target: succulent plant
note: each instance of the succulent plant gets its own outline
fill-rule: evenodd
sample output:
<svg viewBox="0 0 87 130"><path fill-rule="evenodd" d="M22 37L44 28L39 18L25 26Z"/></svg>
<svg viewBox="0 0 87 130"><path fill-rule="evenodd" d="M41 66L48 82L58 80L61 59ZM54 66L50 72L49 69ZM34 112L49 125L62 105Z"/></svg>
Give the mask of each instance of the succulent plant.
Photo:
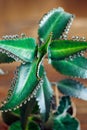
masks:
<svg viewBox="0 0 87 130"><path fill-rule="evenodd" d="M59 7L50 11L46 14L43 17L39 23L38 34L38 45L35 39L31 37L18 37L18 35L8 36L4 36L2 40L0 40L0 63L10 63L14 61L20 61L20 66L16 70L15 75L7 96L7 99L5 100L0 108L4 122L10 125L9 130L38 130L71 130L69 129L76 130L80 130L80 126L79 121L70 114L69 110L72 106L71 102L70 97L74 97L82 99L87 101L87 88L83 84L76 80L76 78L80 78L84 79L87 78L87 59L84 54L87 48L87 42L84 37L81 38L77 36L72 37L72 39L68 41L68 33L71 26L73 20L75 16L69 13L64 11L63 9ZM60 99L59 105L55 107L54 112L52 106L54 101L53 99L54 95L52 87L52 84L47 77L43 62L44 58L48 58L48 62L59 72L64 75L68 75L69 77L68 79L64 79L60 81L54 82L54 83L58 90L64 94Z"/></svg>

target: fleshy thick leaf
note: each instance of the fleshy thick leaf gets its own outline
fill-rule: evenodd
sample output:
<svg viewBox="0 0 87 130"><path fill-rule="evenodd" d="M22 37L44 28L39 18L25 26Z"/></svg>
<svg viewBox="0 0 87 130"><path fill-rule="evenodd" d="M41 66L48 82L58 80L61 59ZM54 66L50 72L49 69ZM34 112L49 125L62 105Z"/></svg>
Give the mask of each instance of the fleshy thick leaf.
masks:
<svg viewBox="0 0 87 130"><path fill-rule="evenodd" d="M48 55L49 59L60 60L70 57L70 58L76 54L81 54L79 53L83 50L84 52L87 48L87 42L81 41L66 40L54 40L56 41L52 41L48 49Z"/></svg>
<svg viewBox="0 0 87 130"><path fill-rule="evenodd" d="M51 33L47 39L47 41L43 44L41 44L43 45L38 48L38 59L37 72L37 76L40 80L39 72L39 69L40 65L45 57L47 53L48 49L48 47L51 41L52 36Z"/></svg>
<svg viewBox="0 0 87 130"><path fill-rule="evenodd" d="M40 126L39 128L38 124L36 124L36 122L31 120L31 121L28 122L26 130L40 130ZM9 130L23 130L21 126L21 122L19 121L18 121L14 123L9 127Z"/></svg>
<svg viewBox="0 0 87 130"><path fill-rule="evenodd" d="M54 126L53 130L80 130L80 126L79 121L68 114L63 114L65 115L62 114L54 118Z"/></svg>
<svg viewBox="0 0 87 130"><path fill-rule="evenodd" d="M14 59L10 57L9 58L6 54L0 53L0 63L10 63L14 61Z"/></svg>
<svg viewBox="0 0 87 130"><path fill-rule="evenodd" d="M41 130L39 126L35 121L31 120L32 121L29 121L27 130Z"/></svg>
<svg viewBox="0 0 87 130"><path fill-rule="evenodd" d="M18 121L14 123L9 127L9 130L22 130L21 124L20 121Z"/></svg>
<svg viewBox="0 0 87 130"><path fill-rule="evenodd" d="M61 92L66 95L69 96L71 96L79 98L87 101L87 89L84 85L77 81L70 79L65 79L60 81L59 81L57 85L57 86L60 91Z"/></svg>
<svg viewBox="0 0 87 130"><path fill-rule="evenodd" d="M57 111L58 115L62 114L68 112L66 111L70 108L71 104L70 97L68 96L63 96L60 100L59 105L57 109Z"/></svg>
<svg viewBox="0 0 87 130"><path fill-rule="evenodd" d="M22 64L19 68L17 76L18 78L17 77L16 82L13 87L15 88L11 88L11 95L7 101L0 109L0 110L4 110L2 111L6 110L18 108L21 104L21 103L25 102L24 103L28 102L26 101L31 99L30 98L34 96L34 93L35 95L37 91L36 90L40 87L39 83L40 85L40 82L38 78L36 77L36 73L38 60L36 59L35 59L32 64L26 63L27 64ZM44 75L43 74L43 68L41 65L40 70L40 76Z"/></svg>
<svg viewBox="0 0 87 130"><path fill-rule="evenodd" d="M36 97L37 102L38 100L39 109L40 107L40 112L44 121L46 121L48 119L50 110L51 99L53 95L53 93L50 82L49 81L45 75L43 78L43 84L42 85L37 92Z"/></svg>
<svg viewBox="0 0 87 130"><path fill-rule="evenodd" d="M53 39L56 39L60 38L60 37L63 33L64 31L67 36L67 34L71 25L73 19L73 15L64 11L62 8L56 8L58 9L54 9L49 12L45 15L44 15L39 24L38 34L40 39L42 42L46 41L47 38L52 31L53 33Z"/></svg>
<svg viewBox="0 0 87 130"><path fill-rule="evenodd" d="M70 59L66 60L62 60L56 61L58 60L54 61L56 60L51 60L51 63L54 68L62 74L74 77L83 78L83 79L87 78L87 58L83 57L75 57L77 58L73 58L71 61Z"/></svg>
<svg viewBox="0 0 87 130"><path fill-rule="evenodd" d="M46 54L48 50L48 47L51 42L52 38L52 34L50 34L47 39L45 43L41 45L38 49L38 55L39 59L42 59Z"/></svg>
<svg viewBox="0 0 87 130"><path fill-rule="evenodd" d="M10 56L8 57L11 57L16 60L21 60L25 62L31 62L34 58L36 54L36 48L35 39L31 38L23 38L21 39L6 40L0 40L0 50L2 53L6 53L6 54ZM9 58L8 61L9 63Z"/></svg>
<svg viewBox="0 0 87 130"><path fill-rule="evenodd" d="M25 104L20 108L21 114L21 118L22 128L25 129L26 127L26 123L27 125L28 118L32 112L33 108L34 108L36 103L35 98L32 98L29 102ZM32 106L32 107L31 108L31 106Z"/></svg>
<svg viewBox="0 0 87 130"><path fill-rule="evenodd" d="M2 118L4 122L8 125L10 125L16 121L20 120L20 116L16 114L13 112L3 112L2 114Z"/></svg>

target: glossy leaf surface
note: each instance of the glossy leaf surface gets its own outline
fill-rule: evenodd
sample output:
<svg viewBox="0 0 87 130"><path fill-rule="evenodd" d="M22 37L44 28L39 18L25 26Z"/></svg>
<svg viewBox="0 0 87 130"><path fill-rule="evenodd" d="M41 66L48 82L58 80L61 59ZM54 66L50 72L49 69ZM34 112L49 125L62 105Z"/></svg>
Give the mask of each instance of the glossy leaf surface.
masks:
<svg viewBox="0 0 87 130"><path fill-rule="evenodd" d="M47 39L45 43L41 45L38 49L38 55L39 59L43 58L46 54L48 50L48 48L51 42L52 38L52 34L50 34Z"/></svg>
<svg viewBox="0 0 87 130"><path fill-rule="evenodd" d="M41 130L39 126L35 121L31 120L30 122L29 120L28 127L26 130Z"/></svg>
<svg viewBox="0 0 87 130"><path fill-rule="evenodd" d="M53 121L54 121L53 128L53 130L71 130L69 129L74 130L80 130L80 126L78 120L74 118L70 115L67 113L67 110L70 108L71 104L70 97L68 96L64 96L60 99L59 103L59 107L58 105L57 112L55 114Z"/></svg>
<svg viewBox="0 0 87 130"><path fill-rule="evenodd" d="M68 56L72 56L79 53L79 55L82 50L85 51L87 48L87 42L82 41L78 41L66 40L56 40L52 42L51 43L48 50L48 57L51 59L57 60L61 60L70 57Z"/></svg>
<svg viewBox="0 0 87 130"><path fill-rule="evenodd" d="M25 62L31 62L34 58L36 54L36 46L35 39L31 38L22 38L24 39L20 39L6 40L0 40L0 51L3 53L5 53L11 57L16 60L21 60ZM8 61L9 63L9 60Z"/></svg>
<svg viewBox="0 0 87 130"><path fill-rule="evenodd" d="M3 112L2 114L2 118L4 122L8 125L10 125L16 121L20 120L20 117L14 113L12 112Z"/></svg>
<svg viewBox="0 0 87 130"><path fill-rule="evenodd" d="M40 65L43 61L43 60L45 57L47 53L48 49L48 47L51 41L52 36L51 33L44 44L41 45L43 46L38 47L38 59L37 72L37 76L40 80L40 77L38 73L39 73L39 69Z"/></svg>
<svg viewBox="0 0 87 130"><path fill-rule="evenodd" d="M54 9L49 12L45 15L44 15L39 24L38 34L40 39L42 42L46 41L47 38L52 31L53 35L53 39L57 39L60 38L60 37L64 31L64 29L66 29L67 24L71 21L71 17L73 20L73 18L72 14L66 12L61 8L56 8L58 9Z"/></svg>
<svg viewBox="0 0 87 130"><path fill-rule="evenodd" d="M37 71L36 73L37 67L37 61L38 63L37 59L35 59L32 64L26 63L27 64L22 64L19 68L17 76L18 78L17 77L16 82L13 87L14 87L12 91L11 89L11 95L7 101L7 103L0 108L0 109L4 111L5 110L13 109L20 105L21 103L27 100L30 100L31 97L35 95L33 95L34 90L35 92L38 86L40 81L39 82L39 78L38 80L36 76ZM40 76L44 75L43 74L43 68L41 65L40 70Z"/></svg>
<svg viewBox="0 0 87 130"><path fill-rule="evenodd" d="M40 126L39 128L38 124L36 124L36 122L32 120L28 122L26 130L40 130ZM19 121L18 121L14 123L9 127L9 130L23 130L21 126L21 122Z"/></svg>
<svg viewBox="0 0 87 130"><path fill-rule="evenodd" d="M10 63L14 61L14 59L10 57L9 58L6 54L0 53L0 63Z"/></svg>
<svg viewBox="0 0 87 130"><path fill-rule="evenodd" d="M60 100L59 105L57 109L57 111L58 115L62 114L68 112L66 111L70 108L71 104L70 97L68 96L63 96Z"/></svg>
<svg viewBox="0 0 87 130"><path fill-rule="evenodd" d="M18 121L14 123L9 127L9 130L22 130L21 123L22 122Z"/></svg>
<svg viewBox="0 0 87 130"><path fill-rule="evenodd" d="M60 92L61 92L66 95L79 98L87 101L87 89L84 85L77 81L70 79L65 79L60 81L59 81L57 85L58 88Z"/></svg>
<svg viewBox="0 0 87 130"><path fill-rule="evenodd" d="M68 114L63 114L65 115L62 114L54 118L54 126L53 130L80 130L80 126L78 120L74 118Z"/></svg>
<svg viewBox="0 0 87 130"><path fill-rule="evenodd" d="M37 92L36 97L37 102L38 100L38 104L39 106L40 112L44 121L46 121L48 119L50 111L50 107L51 99L53 95L53 91L52 90L51 85L47 77L46 76L45 74L43 78L43 83Z"/></svg>
<svg viewBox="0 0 87 130"><path fill-rule="evenodd" d="M51 63L54 68L62 74L75 77L81 78L85 79L83 78L87 78L87 58L83 57L75 57L77 58L73 58L71 61L70 59L66 60L58 60L60 61L51 60Z"/></svg>
<svg viewBox="0 0 87 130"><path fill-rule="evenodd" d="M25 129L26 127L26 123L27 125L28 118L31 114L33 109L34 109L36 102L35 98L31 98L31 100L25 104L20 108L21 114L20 113L21 118L22 128ZM31 106L32 106L32 107L31 108Z"/></svg>

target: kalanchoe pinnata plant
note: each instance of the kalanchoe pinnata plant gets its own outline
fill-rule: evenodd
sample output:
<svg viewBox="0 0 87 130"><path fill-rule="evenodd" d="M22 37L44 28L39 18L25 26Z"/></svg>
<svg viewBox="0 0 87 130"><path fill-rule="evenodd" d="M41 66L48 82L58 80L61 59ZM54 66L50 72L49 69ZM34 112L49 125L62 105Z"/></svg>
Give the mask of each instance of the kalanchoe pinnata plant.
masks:
<svg viewBox="0 0 87 130"><path fill-rule="evenodd" d="M62 8L58 8L52 10L45 15L44 15L39 24L38 35L39 41L37 45L34 38L27 37L23 37L19 38L18 35L12 36L4 36L4 39L0 40L0 63L9 63L15 61L20 61L21 65L17 69L15 73L15 77L12 83L6 100L5 100L0 108L4 122L9 125L9 130L71 130L69 129L76 130L80 130L80 125L78 120L72 116L69 110L72 106L71 102L70 97L76 97L87 101L87 88L81 83L72 78L64 79L60 81L54 83L60 92L62 92L65 96L61 97L60 100L59 105L55 107L55 109L53 112L54 94L52 88L52 84L47 77L44 67L43 62L44 58L48 58L49 63L59 72L62 74L67 75L74 78L80 78L84 79L87 78L87 58L85 58L84 53L87 48L87 43L84 38L74 37L70 40L67 39L69 30L75 15L65 12Z"/></svg>

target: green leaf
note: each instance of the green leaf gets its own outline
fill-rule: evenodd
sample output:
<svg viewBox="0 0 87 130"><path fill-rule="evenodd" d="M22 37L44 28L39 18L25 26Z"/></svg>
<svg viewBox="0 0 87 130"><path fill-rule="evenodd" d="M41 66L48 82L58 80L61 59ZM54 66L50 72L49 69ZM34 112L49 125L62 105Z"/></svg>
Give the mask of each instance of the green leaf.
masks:
<svg viewBox="0 0 87 130"><path fill-rule="evenodd" d="M63 96L60 100L59 105L57 109L57 111L54 116L53 121L54 122L53 126L53 130L71 130L69 129L74 130L80 130L80 128L79 121L71 116L71 115L67 113L69 112L67 112L70 107L71 107L71 103L70 98L69 96Z"/></svg>
<svg viewBox="0 0 87 130"><path fill-rule="evenodd" d="M20 120L20 117L14 113L12 112L3 112L2 114L2 118L4 122L8 125L10 125L16 121Z"/></svg>
<svg viewBox="0 0 87 130"><path fill-rule="evenodd" d="M2 53L6 53L9 57L11 57L16 60L21 60L25 62L32 62L32 61L36 55L36 46L35 39L31 38L23 38L21 39L6 40L0 40L0 50Z"/></svg>
<svg viewBox="0 0 87 130"><path fill-rule="evenodd" d="M57 84L57 86L60 91L61 92L66 95L69 96L71 96L79 98L87 101L87 87L86 87L78 81L77 81L70 79L66 79L59 81Z"/></svg>
<svg viewBox="0 0 87 130"><path fill-rule="evenodd" d="M29 99L35 95L33 94L36 94L38 86L39 88L40 86L40 81L36 76L37 70L36 72L37 68L37 65L38 61L36 58L31 65L30 63L23 64L19 67L17 76L16 83L12 85L11 90L11 94L9 98L6 102L0 109L0 110L4 110L2 111L6 110L18 108L23 102L26 103L28 99L29 100L31 100ZM40 76L44 75L43 74L43 68L41 65L40 70Z"/></svg>
<svg viewBox="0 0 87 130"><path fill-rule="evenodd" d="M43 45L39 47L38 50L38 58L37 71L37 75L38 79L42 78L39 76L39 72L40 68L39 70L40 65L43 61L43 60L45 57L47 53L49 44L50 44L52 38L52 34L51 33L44 44L41 44Z"/></svg>
<svg viewBox="0 0 87 130"><path fill-rule="evenodd" d="M39 126L35 121L31 120L30 122L29 120L28 127L26 130L41 130Z"/></svg>
<svg viewBox="0 0 87 130"><path fill-rule="evenodd" d="M9 130L22 130L21 124L20 121L18 121L14 123L9 127Z"/></svg>
<svg viewBox="0 0 87 130"><path fill-rule="evenodd" d="M73 58L71 61L70 59L66 60L58 60L60 61L51 60L51 63L54 68L62 74L75 77L76 79L76 77L85 79L86 77L87 79L87 58L83 57L75 57L77 58Z"/></svg>
<svg viewBox="0 0 87 130"><path fill-rule="evenodd" d="M40 130L40 129L39 125L35 122L36 121L30 120L27 125L26 130ZM19 121L18 121L14 123L9 127L9 130L23 130L21 126L21 122Z"/></svg>
<svg viewBox="0 0 87 130"><path fill-rule="evenodd" d="M79 121L68 114L62 114L54 118L54 123L53 130L80 130L80 126Z"/></svg>
<svg viewBox="0 0 87 130"><path fill-rule="evenodd" d="M85 51L86 51L87 47L87 42L83 41L79 41L67 40L55 40L54 42L53 40L49 46L48 51L48 55L49 59L56 60L62 60L68 57L70 57L72 60L71 56L75 55L76 53L78 56L78 53L79 55L82 50Z"/></svg>
<svg viewBox="0 0 87 130"><path fill-rule="evenodd" d="M9 58L6 54L0 53L0 63L9 63L14 61L14 59L10 57Z"/></svg>
<svg viewBox="0 0 87 130"><path fill-rule="evenodd" d="M53 33L53 37L51 38L56 39L60 38L60 36L64 33L62 32L68 33L69 29L71 25L71 23L73 19L73 15L64 11L62 8L56 8L58 9L54 9L49 12L45 15L44 15L39 24L38 34L40 39L42 42L46 41L47 38L52 31Z"/></svg>
<svg viewBox="0 0 87 130"><path fill-rule="evenodd" d="M27 121L29 116L32 112L33 109L36 104L35 98L31 98L31 99L28 103L23 105L20 109L21 113L21 118L22 128L25 129L26 127ZM32 106L32 107L31 108L31 106Z"/></svg>
<svg viewBox="0 0 87 130"><path fill-rule="evenodd" d="M20 115L20 109L17 109L12 111L11 110L12 114L13 114L19 117Z"/></svg>
<svg viewBox="0 0 87 130"><path fill-rule="evenodd" d="M48 47L51 41L52 35L50 34L47 40L42 46L38 47L38 55L37 53L38 57L37 72L37 75L38 79L42 79L41 78L39 74L39 72L40 68L39 70L40 65L45 57L46 53L47 55Z"/></svg>
<svg viewBox="0 0 87 130"><path fill-rule="evenodd" d="M36 101L37 99L40 110L41 115L44 121L46 121L48 119L50 111L50 105L51 99L53 95L53 91L52 90L51 85L47 77L46 76L45 74L43 78L43 83L37 92L36 97Z"/></svg>
<svg viewBox="0 0 87 130"><path fill-rule="evenodd" d="M52 37L52 34L50 34L47 39L45 43L41 45L38 49L38 55L39 59L42 59L46 54L48 50L48 46L50 45Z"/></svg>
<svg viewBox="0 0 87 130"><path fill-rule="evenodd" d="M57 114L59 115L67 112L68 108L69 109L71 105L70 97L68 96L63 96L60 100L59 105L57 109Z"/></svg>

